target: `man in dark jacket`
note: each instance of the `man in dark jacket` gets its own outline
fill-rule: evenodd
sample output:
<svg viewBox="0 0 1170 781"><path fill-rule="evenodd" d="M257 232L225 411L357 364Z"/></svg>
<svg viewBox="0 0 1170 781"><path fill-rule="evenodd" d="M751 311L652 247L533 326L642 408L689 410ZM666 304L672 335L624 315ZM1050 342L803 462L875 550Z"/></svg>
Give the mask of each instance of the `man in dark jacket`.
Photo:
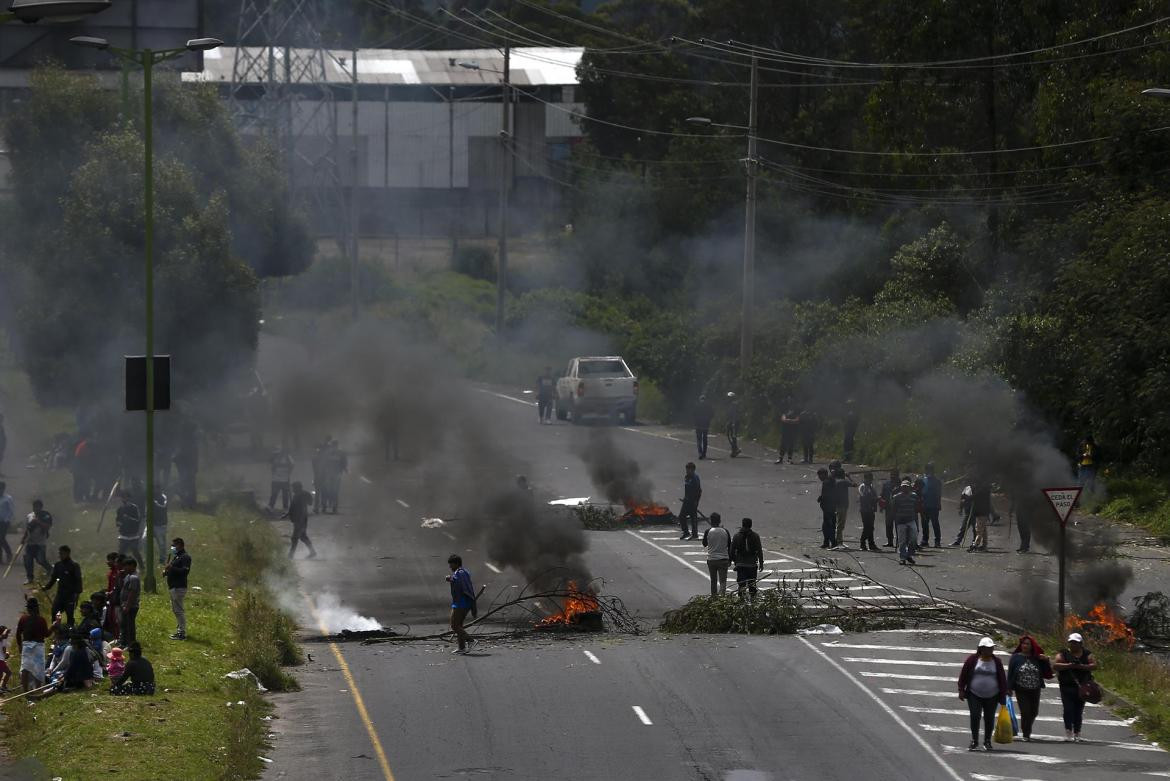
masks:
<svg viewBox="0 0 1170 781"><path fill-rule="evenodd" d="M925 465L925 475L921 478L922 482L921 495L923 510L922 547L927 547L929 540L931 527L933 527L936 548L941 546L941 537L939 517L942 505L942 482L935 474L935 466L932 462Z"/></svg>
<svg viewBox="0 0 1170 781"><path fill-rule="evenodd" d="M902 480L890 503L897 537L899 564L916 564L914 557L914 547L917 531L917 518L921 508L920 498L914 491L910 479Z"/></svg>
<svg viewBox="0 0 1170 781"><path fill-rule="evenodd" d="M835 544L836 518L836 482L827 469L822 467L817 472L817 476L821 483L821 489L817 499L822 511L822 530L823 540L820 549L831 549Z"/></svg>
<svg viewBox="0 0 1170 781"><path fill-rule="evenodd" d="M191 556L185 551L185 543L183 539L176 537L172 542L171 554L164 570L171 602L172 611L177 621L177 631L171 635L171 639L180 640L186 640L186 620L184 602L188 586L188 577L192 564Z"/></svg>
<svg viewBox="0 0 1170 781"><path fill-rule="evenodd" d="M834 548L841 549L848 549L844 539L850 501L849 497L856 484L844 470L840 461L833 461L830 466L834 485L835 523Z"/></svg>
<svg viewBox="0 0 1170 781"><path fill-rule="evenodd" d="M131 501L131 491L123 489L121 493L121 506L117 509L116 522L118 533L118 554L132 556L138 563L139 568L145 566L140 548L141 534L141 516L138 506Z"/></svg>
<svg viewBox="0 0 1170 781"><path fill-rule="evenodd" d="M685 468L683 504L679 516L682 533L681 540L698 539L697 529L698 519L698 506L702 493L701 482L694 463L688 462Z"/></svg>
<svg viewBox="0 0 1170 781"><path fill-rule="evenodd" d="M731 557L736 570L737 592L742 598L746 589L749 594L749 599L754 599L758 591L757 584L758 575L764 564L762 543L759 535L752 530L753 522L751 518L743 518L740 529L732 540L731 547Z"/></svg>
<svg viewBox="0 0 1170 781"><path fill-rule="evenodd" d="M738 446L738 442L740 418L740 412L739 403L735 393L730 390L727 395L728 403L727 414L726 433L731 451L730 457L734 458L738 456L741 451Z"/></svg>
<svg viewBox="0 0 1170 781"><path fill-rule="evenodd" d="M74 614L77 602L82 592L82 574L80 566L71 557L71 550L69 546L63 544L59 549L59 561L54 564L49 582L42 587L43 591L48 592L56 583L57 589L52 606L52 616L62 611L66 615L69 627L74 624Z"/></svg>
<svg viewBox="0 0 1170 781"><path fill-rule="evenodd" d="M698 454L700 460L705 459L708 447L708 434L714 411L705 395L700 397L694 411L694 421Z"/></svg>
<svg viewBox="0 0 1170 781"><path fill-rule="evenodd" d="M307 535L307 526L310 509L313 498L311 494L304 490L300 482L294 482L292 488L292 496L289 509L280 517L290 519L293 525L292 536L288 557L292 560L299 542L303 542L309 550L309 559L316 557L315 550Z"/></svg>
<svg viewBox="0 0 1170 781"><path fill-rule="evenodd" d="M802 457L802 463L811 464L814 459L815 440L819 421L816 413L806 409L799 412L799 434L801 442Z"/></svg>
<svg viewBox="0 0 1170 781"><path fill-rule="evenodd" d="M779 448L778 457L775 463L780 465L786 457L789 464L793 463L793 454L800 425L800 417L797 410L790 408L783 413L780 419L781 438Z"/></svg>
<svg viewBox="0 0 1170 781"><path fill-rule="evenodd" d="M894 519L892 503L893 496L901 483L899 470L893 468L890 472L889 478L882 484L879 499L879 507L884 511L885 529L887 540L883 547L894 547Z"/></svg>

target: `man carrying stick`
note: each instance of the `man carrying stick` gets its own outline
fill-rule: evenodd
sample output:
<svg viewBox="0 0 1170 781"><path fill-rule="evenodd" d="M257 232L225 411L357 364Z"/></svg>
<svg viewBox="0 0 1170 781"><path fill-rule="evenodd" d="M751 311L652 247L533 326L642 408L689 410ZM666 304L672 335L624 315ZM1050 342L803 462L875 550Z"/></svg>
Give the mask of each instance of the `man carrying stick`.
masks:
<svg viewBox="0 0 1170 781"><path fill-rule="evenodd" d="M471 644L475 642L464 629L464 622L469 612L474 620L477 616L476 595L469 572L463 568L461 556L453 554L447 559L452 574L445 577L451 588L451 609L450 626L457 639L458 647L453 653L465 654Z"/></svg>

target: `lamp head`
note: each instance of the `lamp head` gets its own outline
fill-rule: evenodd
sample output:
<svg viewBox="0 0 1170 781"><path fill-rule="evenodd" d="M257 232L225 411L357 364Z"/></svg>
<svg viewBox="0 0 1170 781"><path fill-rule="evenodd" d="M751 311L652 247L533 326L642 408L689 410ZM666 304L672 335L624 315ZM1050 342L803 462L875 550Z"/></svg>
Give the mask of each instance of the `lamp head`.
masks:
<svg viewBox="0 0 1170 781"><path fill-rule="evenodd" d="M186 48L191 51L206 51L215 49L223 45L223 41L215 38L200 38L187 40Z"/></svg>
<svg viewBox="0 0 1170 781"><path fill-rule="evenodd" d="M105 50L109 48L109 42L103 38L91 36L77 36L70 39L70 42L79 46L101 50Z"/></svg>
<svg viewBox="0 0 1170 781"><path fill-rule="evenodd" d="M112 4L111 0L12 0L8 11L19 20L26 23L35 23L40 21L61 23L75 21L108 9Z"/></svg>

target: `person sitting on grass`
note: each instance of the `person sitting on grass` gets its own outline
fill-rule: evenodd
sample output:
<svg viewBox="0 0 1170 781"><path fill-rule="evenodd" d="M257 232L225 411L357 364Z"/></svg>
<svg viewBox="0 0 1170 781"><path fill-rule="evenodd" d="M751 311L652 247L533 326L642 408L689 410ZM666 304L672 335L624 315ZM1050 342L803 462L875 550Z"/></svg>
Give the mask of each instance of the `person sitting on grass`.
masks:
<svg viewBox="0 0 1170 781"><path fill-rule="evenodd" d="M58 692L91 688L94 684L94 662L96 655L91 649L85 636L75 632L70 638L70 643L49 673L50 688L40 694L36 699L43 699Z"/></svg>
<svg viewBox="0 0 1170 781"><path fill-rule="evenodd" d="M70 628L62 620L61 614L59 612L51 626L53 641L46 661L47 667L51 670L56 668L60 659L69 646Z"/></svg>
<svg viewBox="0 0 1170 781"><path fill-rule="evenodd" d="M113 678L110 693L114 695L153 695L155 691L155 678L153 668L149 661L142 654L141 645L137 642L131 642L127 649L130 659L121 675Z"/></svg>
<svg viewBox="0 0 1170 781"><path fill-rule="evenodd" d="M126 666L123 649L114 646L107 655L109 662L107 669L107 676L112 680L121 676L124 672Z"/></svg>

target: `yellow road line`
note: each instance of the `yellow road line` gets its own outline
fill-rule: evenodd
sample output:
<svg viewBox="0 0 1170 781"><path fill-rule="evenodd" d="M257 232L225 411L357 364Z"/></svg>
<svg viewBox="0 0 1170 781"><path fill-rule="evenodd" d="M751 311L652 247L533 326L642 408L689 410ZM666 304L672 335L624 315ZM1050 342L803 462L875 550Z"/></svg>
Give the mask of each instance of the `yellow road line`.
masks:
<svg viewBox="0 0 1170 781"><path fill-rule="evenodd" d="M385 781L396 781L390 768L386 754L370 717L362 696L339 646L334 642L330 642L329 646L341 670L353 699L360 718L364 725L374 750ZM302 596L305 600L323 635L328 635L329 631L314 608L311 601L302 590Z"/></svg>

